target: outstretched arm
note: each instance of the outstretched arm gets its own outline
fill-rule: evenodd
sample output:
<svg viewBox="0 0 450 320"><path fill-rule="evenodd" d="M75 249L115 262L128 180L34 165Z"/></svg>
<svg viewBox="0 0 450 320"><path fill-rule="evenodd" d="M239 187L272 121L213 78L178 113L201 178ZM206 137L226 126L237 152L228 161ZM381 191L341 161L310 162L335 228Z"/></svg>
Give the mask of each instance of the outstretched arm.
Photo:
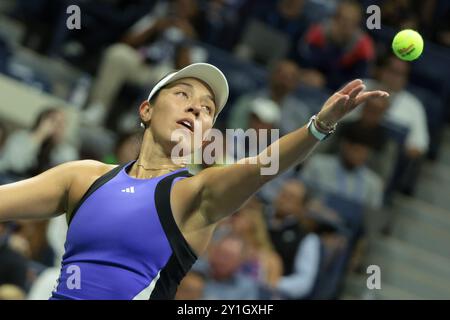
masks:
<svg viewBox="0 0 450 320"><path fill-rule="evenodd" d="M98 166L95 161L84 160L78 161L68 162L48 170L41 174L31 178L17 182L0 186L0 222L21 219L40 219L51 218L67 211L69 192L74 181L78 175L81 175L91 168L97 168Z"/></svg>
<svg viewBox="0 0 450 320"><path fill-rule="evenodd" d="M233 165L217 168L213 167L204 170L196 176L190 179L189 186L195 192L190 192L186 189L186 199L188 203L194 203L196 220L195 227L203 227L214 223L236 211L254 193L265 183L271 180L287 169L303 161L318 143L317 139L309 133L308 127L304 126L284 136L272 144L254 159L244 159ZM372 91L364 92L365 86L361 80L354 80L332 95L325 103L318 115L322 124L331 127L339 121L342 117L367 100L374 97L387 97L389 93L382 91ZM265 167L263 157L266 151L272 157L274 152L278 152L279 170L275 175L261 175L261 169ZM190 215L195 212L186 212L182 216ZM178 187L183 190L183 183ZM184 189L188 186L186 181Z"/></svg>

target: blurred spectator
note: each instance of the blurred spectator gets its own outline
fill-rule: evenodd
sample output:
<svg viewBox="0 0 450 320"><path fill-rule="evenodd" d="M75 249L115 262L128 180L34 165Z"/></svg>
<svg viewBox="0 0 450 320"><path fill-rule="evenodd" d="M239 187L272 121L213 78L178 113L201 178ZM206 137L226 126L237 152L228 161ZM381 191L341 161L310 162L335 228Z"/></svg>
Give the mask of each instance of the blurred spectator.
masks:
<svg viewBox="0 0 450 320"><path fill-rule="evenodd" d="M60 267L55 267L51 268L48 268L41 272L39 275L34 281L29 291L27 296L27 300L48 300L51 296L52 292L56 287L58 279L60 275L61 269Z"/></svg>
<svg viewBox="0 0 450 320"><path fill-rule="evenodd" d="M14 285L8 284L3 284L5 285L0 285L0 300L24 300L25 296L25 292L19 287Z"/></svg>
<svg viewBox="0 0 450 320"><path fill-rule="evenodd" d="M412 2L416 1L406 0L391 0L387 1L383 1L381 8L382 13L381 18L382 24L396 28L401 29L412 29L417 30L419 27L419 18L416 13L412 4Z"/></svg>
<svg viewBox="0 0 450 320"><path fill-rule="evenodd" d="M433 36L436 42L441 45L448 47L450 47L450 6L449 6L438 22L434 28L434 34Z"/></svg>
<svg viewBox="0 0 450 320"><path fill-rule="evenodd" d="M190 270L192 271L188 272L181 282L177 290L175 298L177 300L200 300L203 298L205 283L205 277L202 273Z"/></svg>
<svg viewBox="0 0 450 320"><path fill-rule="evenodd" d="M0 38L0 73L6 73L8 69L8 64L11 54L11 49L9 44L1 37Z"/></svg>
<svg viewBox="0 0 450 320"><path fill-rule="evenodd" d="M159 2L150 15L145 16L135 24L125 36L122 43L115 44L106 49L92 90L90 104L84 114L84 122L96 124L102 123L105 119L107 113L110 109L120 90L125 83L131 83L149 87L174 69L179 69L191 63L193 59L191 48L183 43L187 40L195 38L197 34L195 23L199 12L196 0L174 0L167 2Z"/></svg>
<svg viewBox="0 0 450 320"><path fill-rule="evenodd" d="M397 58L392 55L381 56L377 63L376 74L376 81L367 80L365 82L369 90L376 87L386 90L390 93L390 105L386 114L386 118L395 124L406 127L409 131L406 140L406 153L411 158L417 158L423 155L427 152L429 145L429 136L424 108L420 100L406 89L408 83L410 70L410 64Z"/></svg>
<svg viewBox="0 0 450 320"><path fill-rule="evenodd" d="M412 194L414 191L415 183L418 177L423 160L428 150L430 141L426 114L422 102L415 96L407 90L410 70L410 64L397 58L392 55L384 55L378 60L375 76L376 80L369 80L365 82L369 90L375 87L383 89L390 92L390 105L386 114L386 119L395 125L406 128L408 131L405 143L405 150L401 153L401 157L399 161L401 164L396 171L396 177L392 180L395 184L394 189L397 189L407 194Z"/></svg>
<svg viewBox="0 0 450 320"><path fill-rule="evenodd" d="M133 47L138 47L154 40L162 35L166 36L170 39L178 40L185 37L190 38L196 37L200 26L199 23L200 13L197 0L171 0L169 1L160 1L151 12L139 20L124 37L124 42Z"/></svg>
<svg viewBox="0 0 450 320"><path fill-rule="evenodd" d="M398 153L398 144L387 136L386 129L383 125L383 120L389 107L389 100L385 99L371 99L361 108L361 115L359 119L347 124L343 124L339 131L352 130L351 127L354 126L367 129L367 130L372 131L372 135L377 137L374 141L373 150L367 164L375 172L382 178L385 182L392 178L394 168ZM336 136L340 137L340 132L338 132Z"/></svg>
<svg viewBox="0 0 450 320"><path fill-rule="evenodd" d="M142 131L135 131L121 134L118 138L115 147L114 154L107 156L104 160L104 162L112 164L124 164L137 159L139 152L141 144L142 135Z"/></svg>
<svg viewBox="0 0 450 320"><path fill-rule="evenodd" d="M27 290L27 276L28 262L26 258L20 253L13 249L10 244L10 236L12 232L6 223L0 223L0 286L7 284L17 286L23 290Z"/></svg>
<svg viewBox="0 0 450 320"><path fill-rule="evenodd" d="M204 291L204 299L231 300L249 300L258 299L259 295L259 287L257 282L251 277L246 275L241 272L247 253L246 243L244 239L234 234L226 234L210 244L208 252L208 262L202 266L201 262L196 266L197 270L204 269L203 272L206 276L206 283Z"/></svg>
<svg viewBox="0 0 450 320"><path fill-rule="evenodd" d="M283 274L287 275L293 272L294 257L299 243L304 235L304 231L298 224L297 216L301 214L305 209L306 203L308 200L306 189L303 184L295 180L288 180L281 187L273 203L273 212L269 218L269 230L272 241L276 250L280 255L283 262Z"/></svg>
<svg viewBox="0 0 450 320"><path fill-rule="evenodd" d="M249 93L241 96L232 108L228 121L228 128L248 128L250 112L252 105L252 101L258 98L262 98L269 99L278 104L281 109L280 129L282 134L290 132L298 128L307 122L311 114L311 112L305 104L294 95L294 93L298 86L300 76L298 66L293 62L288 60L284 60L277 63L272 70L268 87L259 91Z"/></svg>
<svg viewBox="0 0 450 320"><path fill-rule="evenodd" d="M279 126L280 119L281 115L281 111L279 106L271 100L265 99L256 99L251 102L249 122L248 125L245 129L251 128L257 130L270 130L275 128Z"/></svg>
<svg viewBox="0 0 450 320"><path fill-rule="evenodd" d="M245 273L253 277L256 281L269 287L274 287L282 274L282 262L278 254L274 251L267 229L262 210L262 205L254 198L231 216L230 221L233 232L241 236L246 242L248 247L248 251L243 270Z"/></svg>
<svg viewBox="0 0 450 320"><path fill-rule="evenodd" d="M49 220L49 223L47 229L47 241L49 245L54 253L54 261L53 266L59 266L62 260L62 258L65 252L65 248L64 246L66 239L67 232L68 228L66 216L65 214L62 214Z"/></svg>
<svg viewBox="0 0 450 320"><path fill-rule="evenodd" d="M272 135L271 129L277 129L280 121L280 107L271 100L263 98L256 98L252 101L250 101L250 108L248 117L248 124L241 129L246 131L236 131L233 136L226 136L230 139L234 139L234 144L228 146L228 150L227 154L237 161L245 157L251 157L255 156L264 150L276 137ZM234 149L230 150L232 146ZM250 132L246 132L250 129Z"/></svg>
<svg viewBox="0 0 450 320"><path fill-rule="evenodd" d="M305 10L305 0L281 0L279 1L262 1L253 9L253 15L246 24L241 38L239 43L234 50L236 55L241 58L254 61L262 65L270 65L275 61L284 58L288 53L291 46L291 42L299 38L310 24L309 14L313 10Z"/></svg>
<svg viewBox="0 0 450 320"><path fill-rule="evenodd" d="M372 40L361 28L362 16L363 12L361 6L358 2L350 0L343 0L339 5L334 16L330 19L321 24L312 25L308 30L303 38L299 42L294 55L302 67L319 71L325 76L327 83L327 87L334 90L349 80L367 76L369 65L374 56L374 48Z"/></svg>
<svg viewBox="0 0 450 320"><path fill-rule="evenodd" d="M373 131L372 135L379 137L376 141L375 139L373 147L377 152L381 150L386 140L386 133L381 125L384 116L389 106L389 101L386 99L376 98L368 101L361 109L361 115L357 122L363 127Z"/></svg>
<svg viewBox="0 0 450 320"><path fill-rule="evenodd" d="M230 50L239 38L241 31L242 21L247 17L242 15L242 10L249 1L247 0L232 1L226 0L201 0L201 13L200 17L201 21L201 27L199 31L199 36L202 41L226 50Z"/></svg>
<svg viewBox="0 0 450 320"><path fill-rule="evenodd" d="M64 140L66 132L66 121L64 112L58 108L50 108L41 112L38 116L31 130L22 130L12 133L7 140L0 158L0 172L11 172L20 176L32 176L40 173L56 165L69 161L78 159L78 152L76 148L66 143Z"/></svg>
<svg viewBox="0 0 450 320"><path fill-rule="evenodd" d="M32 2L25 0L18 0L13 15L25 24L24 44L39 52L52 55L65 54L65 44L77 42L78 51L84 53L79 61L88 60L106 45L116 41L130 25L151 9L156 0L136 0L132 1L120 0L111 0L91 1L77 0L73 1L65 0L36 0ZM82 29L71 31L66 27L67 9L70 5L78 5L82 14Z"/></svg>
<svg viewBox="0 0 450 320"><path fill-rule="evenodd" d="M33 263L29 271L29 278L31 278L31 285L27 294L27 300L48 300L52 292L56 287L61 268L60 266L64 252L64 244L66 239L67 227L66 215L61 215L48 221L36 222L28 222L22 226L19 235L28 240L26 241L33 244L30 247L30 257Z"/></svg>
<svg viewBox="0 0 450 320"><path fill-rule="evenodd" d="M16 234L26 240L26 241L30 246L30 254L29 258L33 261L40 264L43 267L53 267L55 263L55 253L50 245L49 245L47 237L47 233L49 222L47 219L42 221L22 221L18 224L19 228Z"/></svg>
<svg viewBox="0 0 450 320"><path fill-rule="evenodd" d="M307 160L301 172L301 177L308 186L316 190L326 193L334 193L355 202L360 203L370 208L379 208L382 206L383 192L383 183L379 176L366 166L367 162L374 147L377 143L378 138L372 130L355 126L343 132L340 144L340 150L339 155L332 155L316 154Z"/></svg>
<svg viewBox="0 0 450 320"><path fill-rule="evenodd" d="M427 37L431 35L434 30L439 30L435 27L445 26L446 22L448 25L448 12L444 14L450 9L448 1L444 0L431 0L427 1L415 0L384 0L381 6L382 17L382 24L393 27L397 29L409 29L420 30L421 34Z"/></svg>
<svg viewBox="0 0 450 320"><path fill-rule="evenodd" d="M141 54L133 48L123 43L119 43L111 46L106 50L97 76L93 86L89 105L83 114L83 121L88 124L103 123L108 115L108 111L112 109L114 101L122 88L127 83L136 84L142 86L149 87L173 70L182 68L192 63L192 50L189 45L181 44L176 47L173 59L167 60L157 64L148 65L145 61Z"/></svg>
<svg viewBox="0 0 450 320"><path fill-rule="evenodd" d="M360 113L340 124L337 128L337 132L319 146L317 152L335 153L339 152L340 140L344 132L359 129L368 131L374 137L372 147L374 152L371 152L367 165L382 178L383 181L388 181L391 177L394 169L396 158L398 154L398 144L388 137L383 121L384 117L389 106L389 100L378 98L369 101L360 108Z"/></svg>
<svg viewBox="0 0 450 320"><path fill-rule="evenodd" d="M311 293L319 271L320 259L320 241L318 236L314 234L309 234L304 225L299 225L299 217L305 213L308 199L304 185L299 182L294 180L290 180L285 183L281 189L275 201L273 211L273 215L270 221L270 235L276 249L283 261L284 270L284 274L278 283L276 287L283 295L292 298L301 298Z"/></svg>
<svg viewBox="0 0 450 320"><path fill-rule="evenodd" d="M275 200L277 196L279 191L282 187L289 179L293 179L296 175L299 167L295 167L287 170L281 173L274 179L265 184L262 188L260 188L256 195L261 200L268 205L272 204Z"/></svg>
<svg viewBox="0 0 450 320"><path fill-rule="evenodd" d="M0 156L1 158L2 149L4 145L6 140L7 140L8 132L6 126L5 127L4 123L0 122Z"/></svg>
<svg viewBox="0 0 450 320"><path fill-rule="evenodd" d="M307 28L311 22L309 12L305 8L305 0L280 0L276 1L266 2L262 1L262 3L256 12L255 15L259 20L289 36L292 41L299 38Z"/></svg>

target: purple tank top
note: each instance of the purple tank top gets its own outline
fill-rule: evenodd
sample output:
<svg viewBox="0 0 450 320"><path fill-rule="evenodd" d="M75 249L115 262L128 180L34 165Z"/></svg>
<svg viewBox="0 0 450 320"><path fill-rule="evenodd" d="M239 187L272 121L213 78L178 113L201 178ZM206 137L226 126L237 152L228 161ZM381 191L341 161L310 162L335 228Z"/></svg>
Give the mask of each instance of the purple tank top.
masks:
<svg viewBox="0 0 450 320"><path fill-rule="evenodd" d="M173 299L178 285L197 258L175 223L170 206L170 190L177 180L191 176L185 168L151 179L137 179L128 175L127 171L134 162L125 165L117 167L100 178L91 186L75 209L69 225L60 275L56 289L52 294L52 299Z"/></svg>

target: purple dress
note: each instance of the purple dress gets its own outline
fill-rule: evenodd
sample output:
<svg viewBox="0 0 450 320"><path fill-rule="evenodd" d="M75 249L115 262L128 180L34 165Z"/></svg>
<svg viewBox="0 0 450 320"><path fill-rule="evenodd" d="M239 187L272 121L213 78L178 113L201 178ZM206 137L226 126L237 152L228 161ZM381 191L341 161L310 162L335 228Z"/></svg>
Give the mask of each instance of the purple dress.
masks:
<svg viewBox="0 0 450 320"><path fill-rule="evenodd" d="M52 299L173 299L179 283L197 259L196 255L183 236L173 218L170 203L170 192L174 183L180 179L191 176L186 169L180 169L165 175L150 179L137 179L129 176L127 172L133 162L117 167L95 181L83 197L74 210L69 225L60 275L56 289L52 294Z"/></svg>

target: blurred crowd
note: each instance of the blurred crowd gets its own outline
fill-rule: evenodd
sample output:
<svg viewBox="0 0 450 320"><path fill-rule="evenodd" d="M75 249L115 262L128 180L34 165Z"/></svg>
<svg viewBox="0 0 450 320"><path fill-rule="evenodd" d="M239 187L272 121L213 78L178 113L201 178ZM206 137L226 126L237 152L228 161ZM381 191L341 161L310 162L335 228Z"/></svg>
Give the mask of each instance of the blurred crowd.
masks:
<svg viewBox="0 0 450 320"><path fill-rule="evenodd" d="M79 115L77 142L65 140L67 132L66 106L46 105L30 127L18 127L0 119L0 184L27 179L63 162L86 158L120 164L136 159L142 134L137 111L138 104L145 99L151 87L165 74L194 62L208 62L220 67L230 82L230 100L215 125L220 129L230 128L279 129L281 136L302 126L317 112L330 94L351 79L362 78L369 88L385 89L391 98L373 100L340 122L336 134L324 142L306 162L284 173L266 185L232 216L221 223L208 249L180 284L177 299L339 299L348 272L362 272L364 256L370 248L367 243L371 236L390 233L390 218L383 213L396 191L412 196L422 164L437 157L443 129L448 119L450 51L450 3L442 0L391 0L387 1L323 0L71 0L15 0L2 15L23 27L24 35L17 47L0 32L0 70L2 74L65 100ZM66 222L63 216L49 221L0 223L0 299L46 299L55 285L64 249ZM22 49L30 50L38 56L64 62L80 72L72 82L56 78L30 67L26 77L12 67ZM394 34L405 27L419 30L426 40L424 56L414 63L402 62L391 53L390 43ZM381 29L367 30L366 7L376 3L381 9ZM81 30L68 30L66 7L76 3L81 9ZM226 157L236 157L224 144ZM191 168L194 173L205 168L206 164ZM55 83L68 86L66 91L60 91Z"/></svg>

